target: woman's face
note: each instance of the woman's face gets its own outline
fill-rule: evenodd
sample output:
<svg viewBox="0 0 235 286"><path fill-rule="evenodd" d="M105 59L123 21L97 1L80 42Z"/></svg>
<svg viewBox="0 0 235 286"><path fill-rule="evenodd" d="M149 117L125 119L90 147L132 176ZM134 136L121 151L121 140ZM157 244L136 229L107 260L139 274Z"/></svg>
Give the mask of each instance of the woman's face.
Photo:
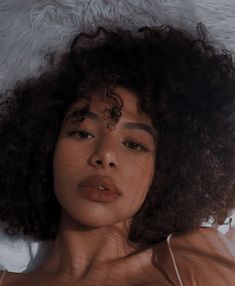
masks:
<svg viewBox="0 0 235 286"><path fill-rule="evenodd" d="M53 163L54 171L54 188L56 196L64 212L78 222L84 225L94 227L109 226L122 222L131 220L141 206L145 198L153 178L155 154L154 129L149 118L145 115L137 112L137 99L134 94L122 87L118 87L113 91L120 96L124 104L119 122L115 126L114 130L107 129L107 119L104 118L103 113L107 103L100 99L100 94L93 93L89 112L86 116L84 121L80 123L70 116L74 110L79 110L82 106L81 102L77 101L71 106L66 115L62 125L55 150Z"/></svg>

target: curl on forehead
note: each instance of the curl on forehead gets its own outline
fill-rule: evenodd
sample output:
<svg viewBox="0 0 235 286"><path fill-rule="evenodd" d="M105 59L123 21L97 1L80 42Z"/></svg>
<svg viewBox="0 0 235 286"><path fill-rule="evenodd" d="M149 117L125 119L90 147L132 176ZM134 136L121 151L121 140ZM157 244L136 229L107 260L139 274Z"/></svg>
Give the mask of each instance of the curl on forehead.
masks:
<svg viewBox="0 0 235 286"><path fill-rule="evenodd" d="M122 89L127 91L136 98L136 111L139 115L149 117L147 113L146 115L141 108L140 100L138 98L137 93L125 87L103 84L94 89L93 89L85 94L80 94L79 97L80 97L76 102L76 111L74 111L74 116L81 122L83 121L86 115L90 110L92 105L96 107L104 120L107 120L107 127L110 129L115 129L115 125L117 124L119 120L122 115L122 110L125 104L125 99L122 98Z"/></svg>

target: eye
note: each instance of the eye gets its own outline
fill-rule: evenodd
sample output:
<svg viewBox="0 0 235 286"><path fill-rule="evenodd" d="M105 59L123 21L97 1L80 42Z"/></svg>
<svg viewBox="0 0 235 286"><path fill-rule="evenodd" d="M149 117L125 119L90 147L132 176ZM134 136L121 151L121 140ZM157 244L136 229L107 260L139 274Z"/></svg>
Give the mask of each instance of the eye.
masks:
<svg viewBox="0 0 235 286"><path fill-rule="evenodd" d="M68 133L69 136L73 136L78 137L81 139L91 139L95 137L92 133L87 130L79 129L74 131L68 132Z"/></svg>
<svg viewBox="0 0 235 286"><path fill-rule="evenodd" d="M127 141L126 143L125 141L125 144L128 148L133 149L137 151L144 152L149 152L149 150L142 144L131 141Z"/></svg>

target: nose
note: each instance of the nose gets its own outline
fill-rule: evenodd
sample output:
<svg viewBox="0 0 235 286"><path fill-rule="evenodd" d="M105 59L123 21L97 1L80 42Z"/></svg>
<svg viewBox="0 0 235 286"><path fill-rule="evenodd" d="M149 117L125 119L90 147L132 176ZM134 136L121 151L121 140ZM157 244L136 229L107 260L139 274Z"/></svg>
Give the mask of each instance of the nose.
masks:
<svg viewBox="0 0 235 286"><path fill-rule="evenodd" d="M117 154L114 144L108 140L104 141L104 140L98 144L95 149L91 155L88 160L88 163L92 166L98 168L111 168L113 169L118 166Z"/></svg>

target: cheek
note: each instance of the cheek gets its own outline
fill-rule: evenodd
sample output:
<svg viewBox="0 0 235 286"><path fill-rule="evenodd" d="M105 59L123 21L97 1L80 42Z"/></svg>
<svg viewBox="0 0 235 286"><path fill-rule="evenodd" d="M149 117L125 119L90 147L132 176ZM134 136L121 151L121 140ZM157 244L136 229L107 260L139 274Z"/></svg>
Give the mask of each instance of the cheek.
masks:
<svg viewBox="0 0 235 286"><path fill-rule="evenodd" d="M71 148L71 145L69 149L66 145L60 144L59 143L56 147L53 158L53 172L54 186L55 192L57 192L64 189L72 187L77 182L78 174L79 176L79 171L77 167L78 160L73 159L77 157L75 153L76 151ZM79 157L79 162L81 161Z"/></svg>
<svg viewBox="0 0 235 286"><path fill-rule="evenodd" d="M143 162L139 163L135 162L137 164L128 164L126 171L127 192L129 192L128 199L128 204L134 206L140 207L144 201L145 198L149 190L149 188L152 182L154 173L154 166L153 159L149 157Z"/></svg>
<svg viewBox="0 0 235 286"><path fill-rule="evenodd" d="M62 208L66 210L76 209L76 205L74 205L74 201L77 205L77 187L80 172L78 166L78 162L81 162L80 157L77 161L75 154L76 150L65 144L61 144L61 142L59 142L56 147L54 152L53 161L53 174L54 192L57 199Z"/></svg>
<svg viewBox="0 0 235 286"><path fill-rule="evenodd" d="M66 142L66 141L62 139L58 142L54 152L53 161L53 168L55 172L62 176L67 173L73 172L77 172L78 175L79 167L83 164L84 164L85 159L85 155L87 152L87 150L82 150L82 151L78 148L77 148L76 144L71 144L71 142Z"/></svg>
<svg viewBox="0 0 235 286"><path fill-rule="evenodd" d="M154 168L154 162L151 156L147 157L142 160L131 160L132 158L128 160L123 168L125 169L125 173L129 179L129 182L134 185L138 187L141 187L141 189L145 189L150 185L153 178Z"/></svg>

